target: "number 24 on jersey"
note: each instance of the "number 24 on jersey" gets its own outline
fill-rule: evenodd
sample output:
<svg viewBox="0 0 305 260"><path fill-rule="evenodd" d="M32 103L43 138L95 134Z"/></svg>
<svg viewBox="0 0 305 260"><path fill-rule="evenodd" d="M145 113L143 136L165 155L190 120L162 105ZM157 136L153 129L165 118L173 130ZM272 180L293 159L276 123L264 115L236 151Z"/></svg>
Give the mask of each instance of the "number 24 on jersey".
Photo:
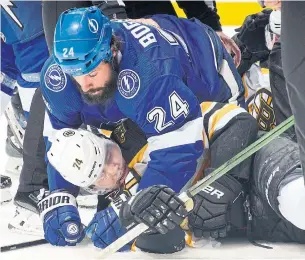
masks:
<svg viewBox="0 0 305 260"><path fill-rule="evenodd" d="M187 102L187 101L181 99L181 97L175 92L177 91L174 91L170 94L169 99L171 118L172 120L167 121L167 114L163 107L155 107L147 113L147 120L151 123L155 121L155 130L159 133L168 127L173 125L175 124L173 120L175 120L181 116L183 116L186 118L189 113L189 106Z"/></svg>

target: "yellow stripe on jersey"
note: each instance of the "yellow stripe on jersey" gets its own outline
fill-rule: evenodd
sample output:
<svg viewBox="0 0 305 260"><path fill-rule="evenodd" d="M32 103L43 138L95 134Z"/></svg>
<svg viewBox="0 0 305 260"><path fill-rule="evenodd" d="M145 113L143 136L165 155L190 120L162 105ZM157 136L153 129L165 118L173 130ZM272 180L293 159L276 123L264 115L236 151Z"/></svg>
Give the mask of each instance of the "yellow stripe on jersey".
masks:
<svg viewBox="0 0 305 260"><path fill-rule="evenodd" d="M246 113L248 112L244 109L234 104L230 104L213 102L202 102L201 105L203 116L204 125L204 129L208 137L208 141L210 141L213 136L214 136L215 132L221 129L226 126L227 123L231 120L237 115L241 113Z"/></svg>
<svg viewBox="0 0 305 260"><path fill-rule="evenodd" d="M112 131L107 130L103 129L99 129L100 132L104 135L108 137L110 137L112 132Z"/></svg>
<svg viewBox="0 0 305 260"><path fill-rule="evenodd" d="M125 184L125 189L129 190L131 187L138 183L136 178L132 178L134 179L130 179L132 180L130 181L129 182Z"/></svg>
<svg viewBox="0 0 305 260"><path fill-rule="evenodd" d="M203 115L208 111L212 109L212 105L216 103L214 102L204 102L200 104L201 108L201 111Z"/></svg>
<svg viewBox="0 0 305 260"><path fill-rule="evenodd" d="M146 144L136 155L128 165L129 168L134 168L135 164L137 163L142 162L143 157L146 150L148 146L148 144Z"/></svg>
<svg viewBox="0 0 305 260"><path fill-rule="evenodd" d="M229 114L227 113L240 108L236 105L232 104L227 104L222 108L217 111L211 116L209 124L209 133L208 131L209 140L211 139L214 134L215 130L224 117L225 117Z"/></svg>

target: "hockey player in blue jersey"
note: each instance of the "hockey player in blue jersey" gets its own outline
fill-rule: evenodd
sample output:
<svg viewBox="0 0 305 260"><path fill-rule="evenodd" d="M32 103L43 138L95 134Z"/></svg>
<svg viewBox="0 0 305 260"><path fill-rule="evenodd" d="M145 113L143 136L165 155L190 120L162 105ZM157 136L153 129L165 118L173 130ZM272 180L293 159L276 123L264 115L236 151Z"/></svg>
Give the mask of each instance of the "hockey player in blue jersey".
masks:
<svg viewBox="0 0 305 260"><path fill-rule="evenodd" d="M43 31L41 11L41 2L15 1L4 1L1 5L1 38L4 43L2 47L1 70L3 77L2 83L5 87L0 89L6 94L10 94L6 89L14 89L17 81L20 88L20 94L23 107L26 113L28 113L33 95L39 84L40 72L44 63L49 56ZM31 10L31 12L24 11L26 10ZM6 62L10 60L10 64Z"/></svg>
<svg viewBox="0 0 305 260"><path fill-rule="evenodd" d="M7 108L5 113L8 118L9 125L12 126L8 132L7 147L7 153L10 157L23 156L18 162L23 161L23 166L21 172L19 186L14 201L18 208L13 219L9 224L9 228L32 232L36 228L30 229L27 220L38 213L36 201L30 199L39 194L39 189L48 186L42 184L46 179L46 167L44 161L44 155L45 147L36 144L37 139L42 138L41 144L43 144L42 133L42 127L45 114L43 100L38 107L35 102L31 105L33 97L37 96L40 79L40 72L49 55L44 35L42 23L42 12L41 1L1 1L1 81L1 113ZM17 96L10 97L17 86L21 102L21 104L14 105ZM12 164L10 160L7 164L9 170L16 168L16 164ZM25 114L29 121L23 120L16 120L22 118ZM16 147L19 145L18 153L10 147ZM10 99L12 104L8 106ZM18 113L14 112L18 108ZM26 130L23 128L27 125ZM30 106L31 112L29 116ZM21 162L18 166L22 166Z"/></svg>
<svg viewBox="0 0 305 260"><path fill-rule="evenodd" d="M208 112L219 107L216 103L211 106L202 105L202 101L214 101L244 105L244 90L239 76L231 58L224 48L215 32L208 27L195 20L180 19L165 15L156 15L151 18L160 28L129 20L110 22L96 7L78 9L72 9L65 12L60 16L56 28L54 40L54 54L45 64L41 79L42 91L53 128L58 130L66 127L79 128L83 123L99 128L107 128L111 130L121 121L128 118L135 122L148 138L148 145L139 156L145 158L149 155L146 168L137 189L140 190L155 184L167 185L176 192L189 185L196 176L199 161L204 151L203 136L206 144L208 140L207 135L212 135L224 121L219 126L206 122L202 123L202 110ZM74 206L51 208L48 217L44 217L45 235L47 239L52 239L54 244L63 245L74 244L82 239L82 230L78 213ZM54 191L64 188L76 196L78 188L63 179L49 163L48 170L50 191ZM70 216L71 224L78 227L78 232L73 234L73 243L69 242L69 233L62 221L66 216ZM233 116L242 108L237 107L224 113ZM56 237L52 237L56 228L64 233ZM208 125L207 132L203 128L204 123Z"/></svg>

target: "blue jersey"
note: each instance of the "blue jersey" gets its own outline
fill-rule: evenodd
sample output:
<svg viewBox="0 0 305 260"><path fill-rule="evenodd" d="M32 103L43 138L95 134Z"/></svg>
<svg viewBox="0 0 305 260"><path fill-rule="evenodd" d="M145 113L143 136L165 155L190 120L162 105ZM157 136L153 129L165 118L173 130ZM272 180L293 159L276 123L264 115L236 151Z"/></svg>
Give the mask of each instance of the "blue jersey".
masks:
<svg viewBox="0 0 305 260"><path fill-rule="evenodd" d="M16 83L17 77L19 73L18 69L16 68L15 61L15 56L12 47L2 42L1 47L1 71L2 75L1 80L1 91L10 96L13 94Z"/></svg>
<svg viewBox="0 0 305 260"><path fill-rule="evenodd" d="M48 57L48 51L43 31L41 1L4 1L1 4L1 38L3 42L11 47L11 51L6 51L8 47L4 47L6 50L2 52L2 59L13 60L9 67L6 67L7 63L1 61L1 71L9 77L13 79L15 78L21 87L28 88L37 87L39 80L41 68ZM15 75L11 75L12 67L14 64L16 73Z"/></svg>
<svg viewBox="0 0 305 260"><path fill-rule="evenodd" d="M1 4L1 25L2 23L1 32L5 38L5 42L8 44L27 42L36 37L43 34L42 13L41 1L7 1L3 0Z"/></svg>
<svg viewBox="0 0 305 260"><path fill-rule="evenodd" d="M40 76L40 72L44 63L49 56L47 46L43 32L42 15L42 10L41 1L2 1L1 6L1 38L2 42L1 53L1 71L2 75L1 88L3 94L11 95L18 82L19 92L23 108L26 112L29 111L31 102L35 89L39 86Z"/></svg>
<svg viewBox="0 0 305 260"><path fill-rule="evenodd" d="M121 56L116 92L114 98L102 105L89 105L84 103L78 90L69 76L63 73L52 57L46 63L43 70L41 81L42 92L48 109L53 128L58 129L66 127L77 128L83 123L100 128L114 125L126 118L132 119L143 131L148 139L148 144L137 157L137 161L145 164L138 190L156 184L162 184L167 185L178 192L192 180L198 168L198 162L204 151L203 136L204 132L201 103L205 101L216 101L226 103L244 104L244 92L241 80L234 66L231 58L225 50L218 37L210 28L195 20L191 21L166 15L157 15L152 18L161 25L162 30L157 28L131 21L112 21L113 32L121 41ZM53 167L49 164L48 168L50 189L66 188L67 183L60 177ZM136 161L133 166L138 166Z"/></svg>

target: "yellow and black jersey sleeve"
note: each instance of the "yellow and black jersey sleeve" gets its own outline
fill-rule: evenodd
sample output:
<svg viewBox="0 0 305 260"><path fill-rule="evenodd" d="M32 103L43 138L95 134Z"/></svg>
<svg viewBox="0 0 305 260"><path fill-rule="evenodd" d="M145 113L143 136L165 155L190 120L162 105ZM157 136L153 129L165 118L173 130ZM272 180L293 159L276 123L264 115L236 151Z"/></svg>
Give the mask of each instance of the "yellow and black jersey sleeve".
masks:
<svg viewBox="0 0 305 260"><path fill-rule="evenodd" d="M131 120L127 119L116 127L111 134L110 138L118 144L121 149L122 154L127 164L131 166L132 169L133 162L137 160L141 153L147 145L147 139L143 131Z"/></svg>
<svg viewBox="0 0 305 260"><path fill-rule="evenodd" d="M256 119L258 123L259 129L265 131L269 131L273 129L276 125L276 121L275 114L273 106L271 89L265 88L259 88L253 96L249 106L249 111L252 116Z"/></svg>
<svg viewBox="0 0 305 260"><path fill-rule="evenodd" d="M226 130L226 128L237 120L237 116L241 114L249 114L246 110L234 104L221 103L213 102L202 102L201 105L203 119L204 131L204 143L206 148L208 147L208 143L211 143L218 135L220 133Z"/></svg>
<svg viewBox="0 0 305 260"><path fill-rule="evenodd" d="M110 136L112 140L113 140L120 146L122 154L130 170L129 174L125 177L125 185L122 191L125 195L130 196L135 194L137 190L138 184L140 182L142 174L145 171L147 164L142 162L143 160L144 154L148 146L148 142L146 137L142 130L131 120L127 119L116 127L113 131ZM142 167L144 169L139 169Z"/></svg>

